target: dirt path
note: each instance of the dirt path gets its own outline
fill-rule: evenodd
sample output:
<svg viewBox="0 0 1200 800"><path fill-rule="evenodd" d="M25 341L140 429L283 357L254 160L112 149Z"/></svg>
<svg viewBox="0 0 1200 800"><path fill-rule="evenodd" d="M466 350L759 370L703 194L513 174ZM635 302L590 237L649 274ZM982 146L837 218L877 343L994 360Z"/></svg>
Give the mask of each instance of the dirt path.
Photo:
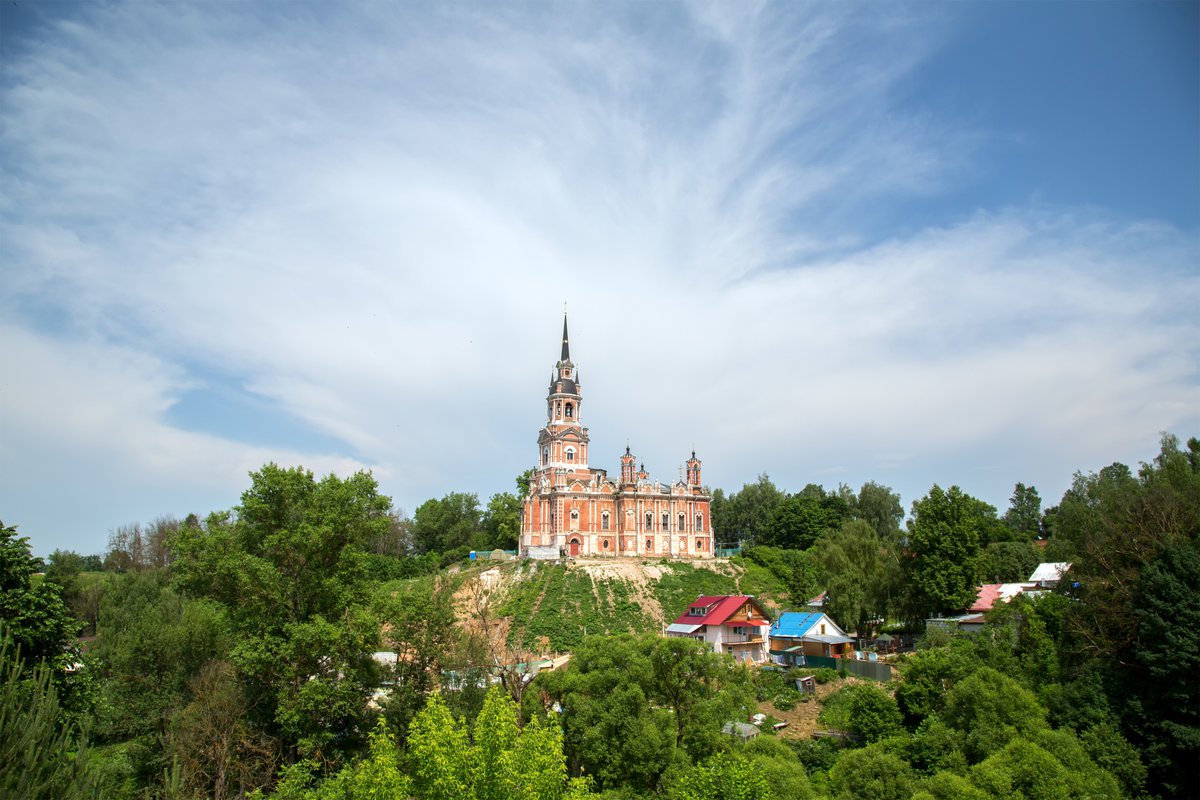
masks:
<svg viewBox="0 0 1200 800"><path fill-rule="evenodd" d="M815 732L826 729L817 720L826 697L844 687L860 681L856 677L846 677L841 680L822 685L817 684L815 698L799 703L790 711L780 711L769 701L758 704L760 712L774 717L779 720L788 722L788 727L779 732L778 737L786 739L809 739Z"/></svg>

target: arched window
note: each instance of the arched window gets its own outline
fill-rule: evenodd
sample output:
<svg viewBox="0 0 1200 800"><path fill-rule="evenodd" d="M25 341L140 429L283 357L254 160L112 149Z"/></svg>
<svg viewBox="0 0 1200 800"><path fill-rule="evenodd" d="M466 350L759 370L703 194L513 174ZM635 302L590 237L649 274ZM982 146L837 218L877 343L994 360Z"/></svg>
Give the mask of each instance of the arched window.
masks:
<svg viewBox="0 0 1200 800"><path fill-rule="evenodd" d="M610 516L608 511L603 511L601 518L601 529L604 531L608 531L610 527Z"/></svg>
<svg viewBox="0 0 1200 800"><path fill-rule="evenodd" d="M565 406L565 415L567 419L573 418L573 404L568 402Z"/></svg>
<svg viewBox="0 0 1200 800"><path fill-rule="evenodd" d="M572 530L577 530L579 527L579 523L580 515L578 509L572 509L570 513L570 524Z"/></svg>
<svg viewBox="0 0 1200 800"><path fill-rule="evenodd" d="M570 462L574 461L575 450L571 447L567 447L565 450L565 457L566 461Z"/></svg>
<svg viewBox="0 0 1200 800"><path fill-rule="evenodd" d="M661 518L662 528L663 531L669 530L669 513L663 513Z"/></svg>
<svg viewBox="0 0 1200 800"><path fill-rule="evenodd" d="M703 517L700 513L695 516L695 529L698 533L703 531Z"/></svg>
<svg viewBox="0 0 1200 800"><path fill-rule="evenodd" d="M686 525L685 520L685 514L679 512L678 517L678 527L680 531L685 530Z"/></svg>
<svg viewBox="0 0 1200 800"><path fill-rule="evenodd" d="M647 512L645 516L645 525L647 530L651 530L653 526L653 520L652 513Z"/></svg>
<svg viewBox="0 0 1200 800"><path fill-rule="evenodd" d="M543 453L543 465L547 465L549 460L549 452L550 454L549 448L544 448Z"/></svg>

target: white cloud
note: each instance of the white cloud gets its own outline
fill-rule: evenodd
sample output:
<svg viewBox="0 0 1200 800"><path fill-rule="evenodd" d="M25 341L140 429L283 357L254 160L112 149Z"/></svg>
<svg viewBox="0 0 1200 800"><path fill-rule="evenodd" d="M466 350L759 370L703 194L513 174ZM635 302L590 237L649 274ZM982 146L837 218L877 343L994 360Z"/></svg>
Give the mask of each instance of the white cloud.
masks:
<svg viewBox="0 0 1200 800"><path fill-rule="evenodd" d="M906 13L768 4L733 16L726 6L563 7L553 21L471 7L310 6L311 14L283 19L271 5L87 7L31 45L0 96L4 117L0 233L4 244L0 342L28 394L6 398L3 470L86 484L86 466L112 461L98 485L128 506L173 497L179 509L232 506L249 470L272 458L340 472L369 463L405 507L450 490L499 491L532 460L545 380L557 352L557 304L568 299L596 465L613 468L626 439L665 478L695 444L713 482L733 488L766 469L792 489L825 475L892 481L910 499L942 471L967 475L996 463L989 497L1015 481L1060 480L1100 459L1148 457L1158 430L1197 424L1195 242L1171 229L1070 209L997 209L880 242L857 218L866 205L934 193L970 164L983 138L964 124L896 107L891 91L938 44L946 29ZM192 365L217 374L344 446L340 454L277 451L208 434L173 428L168 409L202 386ZM36 522L55 496L27 480L19 508ZM89 405L68 402L70 385L87 394Z"/></svg>

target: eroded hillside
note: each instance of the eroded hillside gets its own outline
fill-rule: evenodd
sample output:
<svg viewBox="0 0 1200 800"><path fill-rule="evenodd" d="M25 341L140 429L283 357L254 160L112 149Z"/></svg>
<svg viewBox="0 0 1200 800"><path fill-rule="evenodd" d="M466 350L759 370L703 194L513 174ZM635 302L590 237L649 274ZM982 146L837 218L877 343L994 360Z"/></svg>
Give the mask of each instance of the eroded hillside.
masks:
<svg viewBox="0 0 1200 800"><path fill-rule="evenodd" d="M464 581L456 595L460 623L468 627L483 625L504 632L511 645L529 653L545 655L570 651L588 634L659 632L699 595L754 594L769 607L776 607L786 600L781 586L766 570L734 560L716 560L702 563L655 561L577 560L565 563L522 561L477 567L463 575Z"/></svg>

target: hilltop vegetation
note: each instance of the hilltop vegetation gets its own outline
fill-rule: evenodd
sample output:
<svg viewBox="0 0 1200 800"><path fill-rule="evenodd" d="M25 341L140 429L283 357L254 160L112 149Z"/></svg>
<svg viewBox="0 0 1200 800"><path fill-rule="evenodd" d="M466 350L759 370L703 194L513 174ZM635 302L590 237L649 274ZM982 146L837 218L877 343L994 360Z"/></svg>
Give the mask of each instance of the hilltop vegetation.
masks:
<svg viewBox="0 0 1200 800"><path fill-rule="evenodd" d="M1135 471L1118 464L1077 478L1057 506L1043 511L1035 489L1018 484L1005 515L956 488L931 487L902 529L897 497L884 486L782 493L764 476L734 495L714 497L714 525L739 528L754 545L729 562L472 562L464 548L489 549L512 535L512 506L500 497L481 512L470 494L424 503L413 521L394 511L369 474L318 479L304 470L265 466L230 511L116 530L103 558L56 552L42 581L26 539L0 525L0 690L0 794L25 797L350 799L387 797L456 798L660 797L681 800L800 798L1019 798L1175 797L1191 791L1200 747L1200 592L1200 441L1164 437L1160 453ZM1025 578L1032 557L1072 562L1059 591L997 607L976 636L930 633L886 686L823 675L822 701L798 695L787 672L750 671L691 642L654 635L699 594L754 593L770 608L794 608L822 588L834 619L865 632L883 625L919 630L925 614L957 610L979 580ZM821 704L819 723L837 737L785 740L766 735L745 744L720 732L726 723L805 703ZM537 654L571 651L569 665L531 680L527 664Z"/></svg>

